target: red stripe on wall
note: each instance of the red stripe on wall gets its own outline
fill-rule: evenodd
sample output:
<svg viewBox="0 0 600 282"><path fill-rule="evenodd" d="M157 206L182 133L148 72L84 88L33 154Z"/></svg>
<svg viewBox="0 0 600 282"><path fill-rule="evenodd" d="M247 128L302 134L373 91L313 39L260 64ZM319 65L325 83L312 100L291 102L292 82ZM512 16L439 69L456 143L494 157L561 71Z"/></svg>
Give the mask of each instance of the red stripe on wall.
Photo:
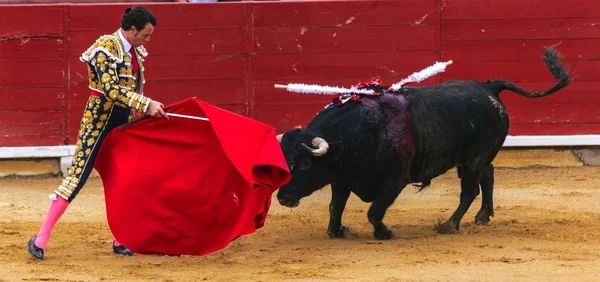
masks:
<svg viewBox="0 0 600 282"><path fill-rule="evenodd" d="M391 84L438 61L454 60L445 73L424 81L424 85L451 79L481 80L507 79L532 92L547 89L556 82L542 61L543 47L556 45L574 76L574 83L558 93L541 99L527 99L505 91L501 95L511 115L510 134L584 134L599 133L597 105L599 88L600 34L595 23L600 23L600 6L591 0L561 1L495 1L389 0L385 1L241 2L224 5L199 5L168 3L154 3L146 5L158 16L158 25L147 47L149 55L145 63L147 80L145 94L166 104L193 96L275 126L278 132L307 122L331 100L332 96L295 94L272 88L275 83L312 83L346 87L381 76L386 84ZM121 14L129 4L52 5L0 6L0 118L0 132L11 132L2 138L1 145L61 145L67 137L69 145L75 143L80 118L89 95L86 67L78 58L100 35L112 33L119 27ZM11 117L23 117L18 123L6 120ZM23 15L27 15L27 21L19 22Z"/></svg>

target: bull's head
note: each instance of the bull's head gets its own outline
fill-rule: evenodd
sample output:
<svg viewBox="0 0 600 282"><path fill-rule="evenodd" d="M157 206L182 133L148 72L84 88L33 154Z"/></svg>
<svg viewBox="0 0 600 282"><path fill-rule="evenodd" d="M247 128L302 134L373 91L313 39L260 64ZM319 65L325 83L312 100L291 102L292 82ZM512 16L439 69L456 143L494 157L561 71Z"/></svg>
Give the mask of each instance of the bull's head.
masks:
<svg viewBox="0 0 600 282"><path fill-rule="evenodd" d="M292 176L291 180L279 189L277 196L279 203L288 207L296 207L301 199L311 194L329 183L329 171L325 165L326 162L325 157L329 149L327 141L320 137L308 134L300 129L293 129L282 135L277 136Z"/></svg>

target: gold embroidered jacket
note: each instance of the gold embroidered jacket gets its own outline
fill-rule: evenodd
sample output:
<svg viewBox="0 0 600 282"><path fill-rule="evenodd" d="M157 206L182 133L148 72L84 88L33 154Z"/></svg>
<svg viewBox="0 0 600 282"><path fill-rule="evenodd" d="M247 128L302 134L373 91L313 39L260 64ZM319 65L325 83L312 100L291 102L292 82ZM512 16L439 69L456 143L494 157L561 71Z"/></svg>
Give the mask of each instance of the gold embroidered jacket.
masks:
<svg viewBox="0 0 600 282"><path fill-rule="evenodd" d="M137 56L137 60L139 68L137 77L133 75L132 59L124 50L124 45L117 32L110 35L103 35L90 47L81 55L80 60L87 63L89 79L89 88L104 95L108 100L118 106L129 108L138 113L142 114L146 111L151 100L143 95L144 75L143 61L148 54L143 46L137 47L132 47L130 53ZM135 48L137 52L132 51Z"/></svg>

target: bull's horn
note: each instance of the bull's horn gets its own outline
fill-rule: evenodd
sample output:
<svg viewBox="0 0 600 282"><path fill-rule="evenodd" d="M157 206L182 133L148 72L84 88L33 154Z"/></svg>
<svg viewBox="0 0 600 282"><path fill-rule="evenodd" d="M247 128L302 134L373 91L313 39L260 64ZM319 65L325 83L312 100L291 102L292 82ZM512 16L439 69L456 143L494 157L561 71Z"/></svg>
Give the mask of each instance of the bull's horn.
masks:
<svg viewBox="0 0 600 282"><path fill-rule="evenodd" d="M282 141L283 134L280 134L276 136L277 139L280 144Z"/></svg>
<svg viewBox="0 0 600 282"><path fill-rule="evenodd" d="M315 156L321 156L325 155L328 151L329 147L328 143L323 139L319 137L315 137L312 141L313 146L317 147L317 149L311 148L307 146L307 145L303 143L303 146L307 149Z"/></svg>

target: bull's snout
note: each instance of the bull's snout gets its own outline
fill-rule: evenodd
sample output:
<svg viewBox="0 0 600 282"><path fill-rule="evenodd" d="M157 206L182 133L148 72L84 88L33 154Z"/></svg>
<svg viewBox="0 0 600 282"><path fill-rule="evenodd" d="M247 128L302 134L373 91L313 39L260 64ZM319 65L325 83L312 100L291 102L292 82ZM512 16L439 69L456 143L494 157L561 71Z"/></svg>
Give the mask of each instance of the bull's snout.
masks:
<svg viewBox="0 0 600 282"><path fill-rule="evenodd" d="M284 206L289 207L291 208L296 207L299 205L299 201L298 200L294 200L288 197L282 195L278 195L277 198L280 204Z"/></svg>

